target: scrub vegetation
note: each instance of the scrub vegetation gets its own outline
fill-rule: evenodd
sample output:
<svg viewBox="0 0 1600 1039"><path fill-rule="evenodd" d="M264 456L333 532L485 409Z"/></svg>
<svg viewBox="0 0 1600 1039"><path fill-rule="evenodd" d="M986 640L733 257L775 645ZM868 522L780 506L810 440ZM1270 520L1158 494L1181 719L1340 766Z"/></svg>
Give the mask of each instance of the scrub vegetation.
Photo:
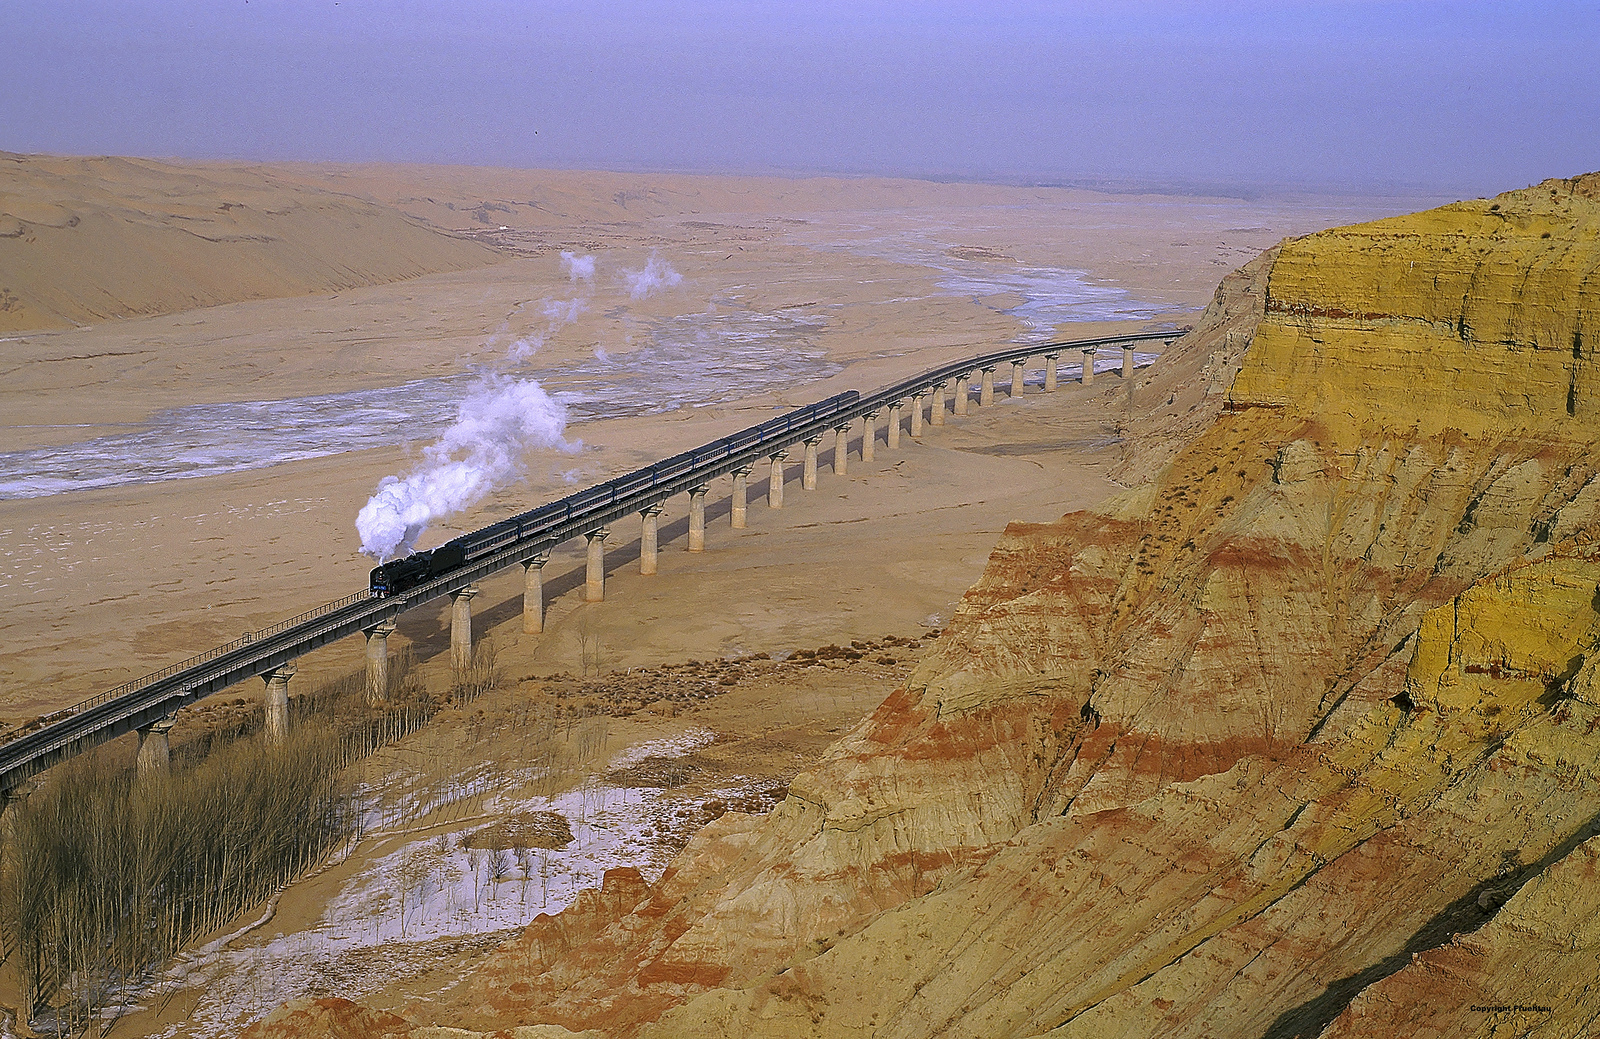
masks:
<svg viewBox="0 0 1600 1039"><path fill-rule="evenodd" d="M407 649L394 658L387 703L367 705L364 672L351 673L292 700L290 738L280 747L265 742L260 709L237 716L199 710L200 730L173 748L171 770L140 776L109 745L58 767L44 786L6 811L0 860L0 944L21 982L24 1015L38 1027L72 1035L95 1027L156 969L193 941L230 923L361 835L368 811L352 763L425 725L442 704L428 693ZM491 648L470 668L454 674L445 702L470 702L499 683Z"/></svg>
<svg viewBox="0 0 1600 1039"><path fill-rule="evenodd" d="M318 862L357 825L345 764L345 743L328 727L302 726L283 746L271 747L254 737L219 747L193 769L136 778L128 770L110 768L104 755L88 755L61 768L59 777L19 806L9 821L3 877L0 881L0 923L17 965L29 1018L53 1009L57 1030L75 1033L91 1023L100 1008L119 1003L118 991L195 939L221 926Z"/></svg>

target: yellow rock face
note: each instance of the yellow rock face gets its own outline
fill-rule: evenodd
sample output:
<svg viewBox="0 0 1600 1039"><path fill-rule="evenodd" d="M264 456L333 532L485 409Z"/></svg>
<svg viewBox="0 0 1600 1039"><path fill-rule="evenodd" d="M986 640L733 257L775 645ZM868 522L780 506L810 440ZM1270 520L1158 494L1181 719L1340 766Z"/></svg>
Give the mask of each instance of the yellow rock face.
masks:
<svg viewBox="0 0 1600 1039"><path fill-rule="evenodd" d="M1551 180L1532 189L1317 234L1286 244L1270 275L1266 312L1229 399L1235 409L1264 406L1319 420L1339 443L1356 444L1373 425L1426 437L1452 430L1474 437L1507 431L1536 435L1572 418L1600 419L1594 351L1600 328L1600 176L1593 174L1574 180Z"/></svg>
<svg viewBox="0 0 1600 1039"><path fill-rule="evenodd" d="M1406 690L1412 702L1439 710L1517 710L1536 700L1556 682L1573 677L1583 662L1585 651L1600 639L1600 616L1593 611L1600 589L1600 572L1586 559L1556 558L1531 566L1517 567L1489 579L1458 597L1449 609L1435 610L1424 619Z"/></svg>
<svg viewBox="0 0 1600 1039"><path fill-rule="evenodd" d="M1223 411L1166 461L1153 480L1099 512L1010 527L946 632L909 682L803 777L773 814L707 830L654 888L616 883L615 910L567 912L508 944L466 989L472 1005L504 1008L462 1024L483 1029L543 1021L637 1037L1063 1037L1593 1034L1600 1015L1594 912L1600 794L1600 427L1592 338L1600 335L1600 176L1286 242L1266 277L1218 300L1197 334L1216 340L1216 366L1189 342L1164 401L1190 385L1194 416L1221 402L1194 388L1241 364Z"/></svg>
<svg viewBox="0 0 1600 1039"><path fill-rule="evenodd" d="M1269 271L1261 314L1223 413L1146 486L1099 514L1012 528L908 691L946 726L1032 708L1059 745L1008 743L1002 789L1022 775L1036 816L970 875L956 875L768 983L717 988L666 1014L654 1035L1317 1035L1365 987L1398 970L1411 955L1478 927L1520 886L1562 860L1600 809L1595 674L1600 566L1588 555L1600 515L1592 329L1600 335L1600 209L1591 177L1287 242ZM962 802L994 765L974 759L947 790L929 776L917 803ZM1076 703L1086 724L1074 733L1058 721Z"/></svg>
<svg viewBox="0 0 1600 1039"><path fill-rule="evenodd" d="M1456 710L1378 706L1336 739L1300 748L1279 761L1248 757L1226 773L1175 786L1124 810L1046 820L1025 829L974 872L885 914L827 952L757 985L710 992L667 1014L650 1036L919 1036L1189 1037L1317 1034L1361 989L1410 963L1410 955L1473 932L1504 904L1508 923L1482 946L1501 961L1478 978L1497 1004L1565 996L1564 1024L1594 1019L1600 1000L1584 976L1595 964L1592 895L1574 898L1573 885L1594 876L1595 843L1580 847L1600 804L1600 710L1594 705L1594 663L1545 682L1494 670L1506 652L1539 668L1594 654L1600 616L1593 603L1600 561L1567 556L1545 560L1481 583L1431 612L1421 626L1412 677L1414 688L1438 687L1449 674L1510 686ZM1441 1008L1425 978L1395 998L1459 1024L1473 998ZM1513 967L1524 944L1563 974L1523 983ZM1450 1026L1435 1032L1373 1029L1372 1035L1458 1034Z"/></svg>

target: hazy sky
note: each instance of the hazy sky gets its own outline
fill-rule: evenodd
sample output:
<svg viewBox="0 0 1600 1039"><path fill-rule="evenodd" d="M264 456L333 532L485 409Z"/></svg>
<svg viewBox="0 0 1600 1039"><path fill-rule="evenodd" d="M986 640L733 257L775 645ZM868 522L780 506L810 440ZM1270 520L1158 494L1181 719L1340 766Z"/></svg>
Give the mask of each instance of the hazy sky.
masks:
<svg viewBox="0 0 1600 1039"><path fill-rule="evenodd" d="M1081 3L752 0L523 0L113 0L0 0L0 150L274 159L405 160L500 165L715 171L883 173L1060 182L1110 179L1198 184L1405 184L1479 194L1600 168L1600 1L1539 3L1102 0Z"/></svg>

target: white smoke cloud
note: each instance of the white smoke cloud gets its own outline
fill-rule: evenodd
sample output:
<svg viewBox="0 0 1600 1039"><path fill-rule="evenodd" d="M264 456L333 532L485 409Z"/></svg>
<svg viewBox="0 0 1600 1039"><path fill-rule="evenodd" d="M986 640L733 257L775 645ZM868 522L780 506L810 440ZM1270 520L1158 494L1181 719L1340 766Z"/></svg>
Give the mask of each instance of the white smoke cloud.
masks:
<svg viewBox="0 0 1600 1039"><path fill-rule="evenodd" d="M576 297L570 300L547 300L543 302L542 313L552 322L552 326L556 327L573 322L580 315L587 310L588 300L584 297Z"/></svg>
<svg viewBox="0 0 1600 1039"><path fill-rule="evenodd" d="M456 419L437 442L424 450L423 461L404 477L387 476L356 518L363 553L382 561L412 552L431 523L478 503L496 487L522 474L524 456L532 450L553 448L572 453L581 449L581 441L566 441L567 409L548 395L537 381L490 373L459 406ZM563 251L560 264L572 283L585 283L580 295L568 300L543 299L539 308L547 321L546 329L517 338L507 350L506 361L515 366L535 354L555 333L587 310L596 266L596 258ZM636 301L679 284L682 276L654 251L641 271L622 271L629 293ZM510 318L490 340L491 344L509 330ZM570 482L578 478L580 470L571 470L562 476ZM596 348L596 357L606 357L602 348Z"/></svg>
<svg viewBox="0 0 1600 1039"><path fill-rule="evenodd" d="M523 456L531 450L555 448L572 453L581 449L581 442L568 442L563 435L568 416L565 407L550 397L536 381L492 373L485 376L459 406L455 420L438 441L423 451L423 461L404 477L386 476L355 519L363 553L382 561L411 552L432 522L475 504L501 484L521 474ZM517 338L507 350L506 360L515 366L533 355L561 327L573 321L588 308L587 294L568 300L543 300L540 308L548 323L545 329ZM562 253L562 264L571 280L592 283L595 258ZM491 344L509 328L510 318L490 340ZM515 314L524 310L529 304L518 305Z"/></svg>
<svg viewBox="0 0 1600 1039"><path fill-rule="evenodd" d="M521 364L535 353L562 327L573 322L588 309L588 296L578 296L568 300L544 299L540 305L540 310L549 323L543 331L531 333L516 340L507 350L507 359L513 364ZM593 258L589 256L590 264L591 271Z"/></svg>
<svg viewBox="0 0 1600 1039"><path fill-rule="evenodd" d="M624 270L623 275L631 297L636 300L641 300L659 291L678 285L682 279L680 274L656 252L652 251L645 267L638 271Z"/></svg>
<svg viewBox="0 0 1600 1039"><path fill-rule="evenodd" d="M574 282L581 280L587 281L592 283L595 271L596 258L592 255L578 256L570 251L563 251L560 255L563 270L568 274L570 280Z"/></svg>
<svg viewBox="0 0 1600 1039"><path fill-rule="evenodd" d="M362 552L382 561L414 551L417 542L432 522L477 503L502 482L521 473L523 454L536 448L556 448L570 453L581 449L581 442L568 442L563 435L567 419L567 409L549 396L536 381L489 375L459 406L455 423L424 454L424 462L403 478L388 476L357 516L356 527L362 541Z"/></svg>
<svg viewBox="0 0 1600 1039"><path fill-rule="evenodd" d="M517 340L508 348L507 355L509 361L514 364L519 364L528 359L542 347L546 340L546 336L542 334L534 334Z"/></svg>

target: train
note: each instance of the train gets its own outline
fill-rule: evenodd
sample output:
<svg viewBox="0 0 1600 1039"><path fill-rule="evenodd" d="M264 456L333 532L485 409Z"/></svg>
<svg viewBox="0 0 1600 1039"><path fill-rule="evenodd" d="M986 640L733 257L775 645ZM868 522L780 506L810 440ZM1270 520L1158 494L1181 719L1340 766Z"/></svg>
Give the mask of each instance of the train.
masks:
<svg viewBox="0 0 1600 1039"><path fill-rule="evenodd" d="M369 587L372 598L392 597L442 577L470 563L523 540L554 532L568 521L605 508L682 477L707 464L718 462L796 429L811 426L847 411L860 401L860 393L852 390L794 411L700 447L461 536L438 547L381 564L370 571Z"/></svg>
<svg viewBox="0 0 1600 1039"><path fill-rule="evenodd" d="M399 594L446 574L464 565L467 559L467 548L464 538L458 538L435 549L417 552L400 559L392 560L372 569L369 578L369 589L372 597L383 598Z"/></svg>
<svg viewBox="0 0 1600 1039"><path fill-rule="evenodd" d="M711 443L459 537L439 547L382 564L371 571L370 590L373 597L390 597L449 575L453 571L522 542L547 543L583 532L569 528L570 521L603 514L620 501L649 502L651 489L677 481L703 467L740 454L752 459L751 451L798 429L823 430L860 410L861 394L852 390L790 412ZM887 402L918 394L950 377L1019 355L1015 349L942 365L879 392L876 401ZM1105 339L1041 344L1028 348L1030 353L1057 356L1050 350L1119 340ZM1146 333L1125 337L1127 343L1156 339L1175 339L1189 328L1169 333Z"/></svg>

